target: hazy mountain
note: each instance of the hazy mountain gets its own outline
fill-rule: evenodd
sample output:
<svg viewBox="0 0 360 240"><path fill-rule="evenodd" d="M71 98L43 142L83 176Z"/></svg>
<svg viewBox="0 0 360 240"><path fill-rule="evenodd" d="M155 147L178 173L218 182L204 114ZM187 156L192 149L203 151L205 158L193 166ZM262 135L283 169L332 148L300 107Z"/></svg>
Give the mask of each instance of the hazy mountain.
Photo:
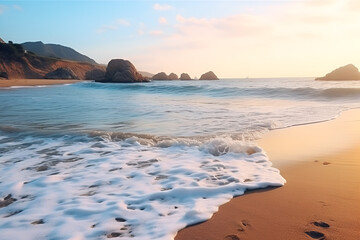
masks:
<svg viewBox="0 0 360 240"><path fill-rule="evenodd" d="M40 56L57 58L81 62L85 62L93 64L97 63L92 59L78 52L71 48L64 46L56 44L45 44L40 41L36 42L26 42L21 44L25 50L35 53L35 54Z"/></svg>
<svg viewBox="0 0 360 240"><path fill-rule="evenodd" d="M138 71L141 75L148 78L152 78L154 75L155 74L143 71Z"/></svg>
<svg viewBox="0 0 360 240"><path fill-rule="evenodd" d="M97 70L101 71L105 71L106 67L102 65L87 63L89 62L84 62L72 61L61 59L39 56L29 52L30 51L26 52L21 44L17 44L11 43L8 44L4 43L0 43L0 72L4 79L5 78L13 79L16 78L20 79L37 78L35 79L43 78L49 73L53 72L60 69L66 69L75 75L80 79L87 79L88 73Z"/></svg>

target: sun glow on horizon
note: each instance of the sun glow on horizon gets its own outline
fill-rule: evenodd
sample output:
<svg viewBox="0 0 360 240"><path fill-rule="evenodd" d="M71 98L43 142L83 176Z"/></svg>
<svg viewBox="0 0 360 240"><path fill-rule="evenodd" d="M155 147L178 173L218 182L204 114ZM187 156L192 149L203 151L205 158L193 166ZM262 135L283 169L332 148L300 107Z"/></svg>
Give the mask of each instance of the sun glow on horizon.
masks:
<svg viewBox="0 0 360 240"><path fill-rule="evenodd" d="M87 2L86 8L83 1L67 2L63 6L74 19L70 20L56 14L39 16L38 12L56 8L58 3L53 1L49 3L41 2L38 10L34 10L37 6L15 1L11 2L7 5L0 4L0 27L3 39L21 42L36 40L67 45L93 58L100 63L105 64L113 58L125 58L133 62L139 70L155 73L163 71L179 73L186 72L193 76L198 76L202 73L211 70L221 77L264 77L321 76L335 68L351 63L360 67L360 24L360 2L355 0L309 0L305 1L264 1L260 2L238 1L212 2L204 1L188 2L170 1L166 2L142 1L122 2L124 1L106 1L100 6L98 1ZM36 26L31 33L24 22ZM56 23L57 28L48 28L52 23ZM94 18L95 13L99 14Z"/></svg>

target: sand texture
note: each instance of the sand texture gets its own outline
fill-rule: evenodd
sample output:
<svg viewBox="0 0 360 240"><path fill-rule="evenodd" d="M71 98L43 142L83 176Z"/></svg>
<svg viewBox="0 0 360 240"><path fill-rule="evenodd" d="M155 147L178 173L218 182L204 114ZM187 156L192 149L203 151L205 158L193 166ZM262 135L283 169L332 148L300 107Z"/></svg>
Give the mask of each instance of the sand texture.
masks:
<svg viewBox="0 0 360 240"><path fill-rule="evenodd" d="M265 149L276 167L280 169L287 182L284 187L249 192L243 196L235 198L228 203L220 207L219 211L207 222L186 228L178 233L176 240L205 239L209 240L216 239L236 240L253 239L336 239L353 240L360 239L360 110L352 110L342 114L337 120L273 131L259 141L259 145Z"/></svg>
<svg viewBox="0 0 360 240"><path fill-rule="evenodd" d="M64 84L68 84L72 83L81 82L81 80L56 80L38 79L12 79L8 80L0 80L0 87L4 87L21 86L34 86L51 85Z"/></svg>

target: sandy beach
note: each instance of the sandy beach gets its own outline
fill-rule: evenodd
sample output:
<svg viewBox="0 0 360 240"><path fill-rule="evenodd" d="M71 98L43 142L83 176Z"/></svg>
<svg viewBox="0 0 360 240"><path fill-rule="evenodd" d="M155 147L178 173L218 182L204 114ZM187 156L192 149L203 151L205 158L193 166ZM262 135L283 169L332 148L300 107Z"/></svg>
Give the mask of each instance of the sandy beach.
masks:
<svg viewBox="0 0 360 240"><path fill-rule="evenodd" d="M360 239L360 124L360 110L351 110L341 114L337 119L326 122L293 127L269 132L258 143L268 154L275 167L279 168L287 182L284 187L249 192L242 196L233 199L228 203L220 207L218 212L208 221L182 230L176 236L175 240L205 239L209 240L214 239L238 240L249 239L351 239Z"/></svg>
<svg viewBox="0 0 360 240"><path fill-rule="evenodd" d="M54 80L44 79L10 79L8 80L0 80L0 87L4 87L21 86L33 86L50 85L67 84L79 82L83 81L81 80L66 80L58 79Z"/></svg>

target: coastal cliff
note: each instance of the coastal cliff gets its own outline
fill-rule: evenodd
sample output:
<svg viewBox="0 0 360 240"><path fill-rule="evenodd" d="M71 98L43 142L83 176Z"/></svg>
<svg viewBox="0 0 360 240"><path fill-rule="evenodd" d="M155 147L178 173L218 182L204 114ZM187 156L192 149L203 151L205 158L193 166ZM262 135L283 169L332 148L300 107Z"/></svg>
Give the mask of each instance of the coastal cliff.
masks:
<svg viewBox="0 0 360 240"><path fill-rule="evenodd" d="M84 55L69 47L63 46L59 44L45 44L40 41L36 41L38 42L26 42L21 44L26 51L32 52L39 56L56 58L73 61L80 62L86 62L92 64L97 64L94 60L85 55Z"/></svg>
<svg viewBox="0 0 360 240"><path fill-rule="evenodd" d="M23 49L22 45L18 44L9 43L9 44L4 43L0 43L0 72L6 73L9 79L22 78L27 79L32 78L37 79L41 79L45 77L45 75L56 70L60 68L66 68L71 70L79 79L84 80L86 79L86 73L95 69L105 70L105 66L100 65L81 62L77 62L73 61L38 56L32 53L28 52Z"/></svg>

